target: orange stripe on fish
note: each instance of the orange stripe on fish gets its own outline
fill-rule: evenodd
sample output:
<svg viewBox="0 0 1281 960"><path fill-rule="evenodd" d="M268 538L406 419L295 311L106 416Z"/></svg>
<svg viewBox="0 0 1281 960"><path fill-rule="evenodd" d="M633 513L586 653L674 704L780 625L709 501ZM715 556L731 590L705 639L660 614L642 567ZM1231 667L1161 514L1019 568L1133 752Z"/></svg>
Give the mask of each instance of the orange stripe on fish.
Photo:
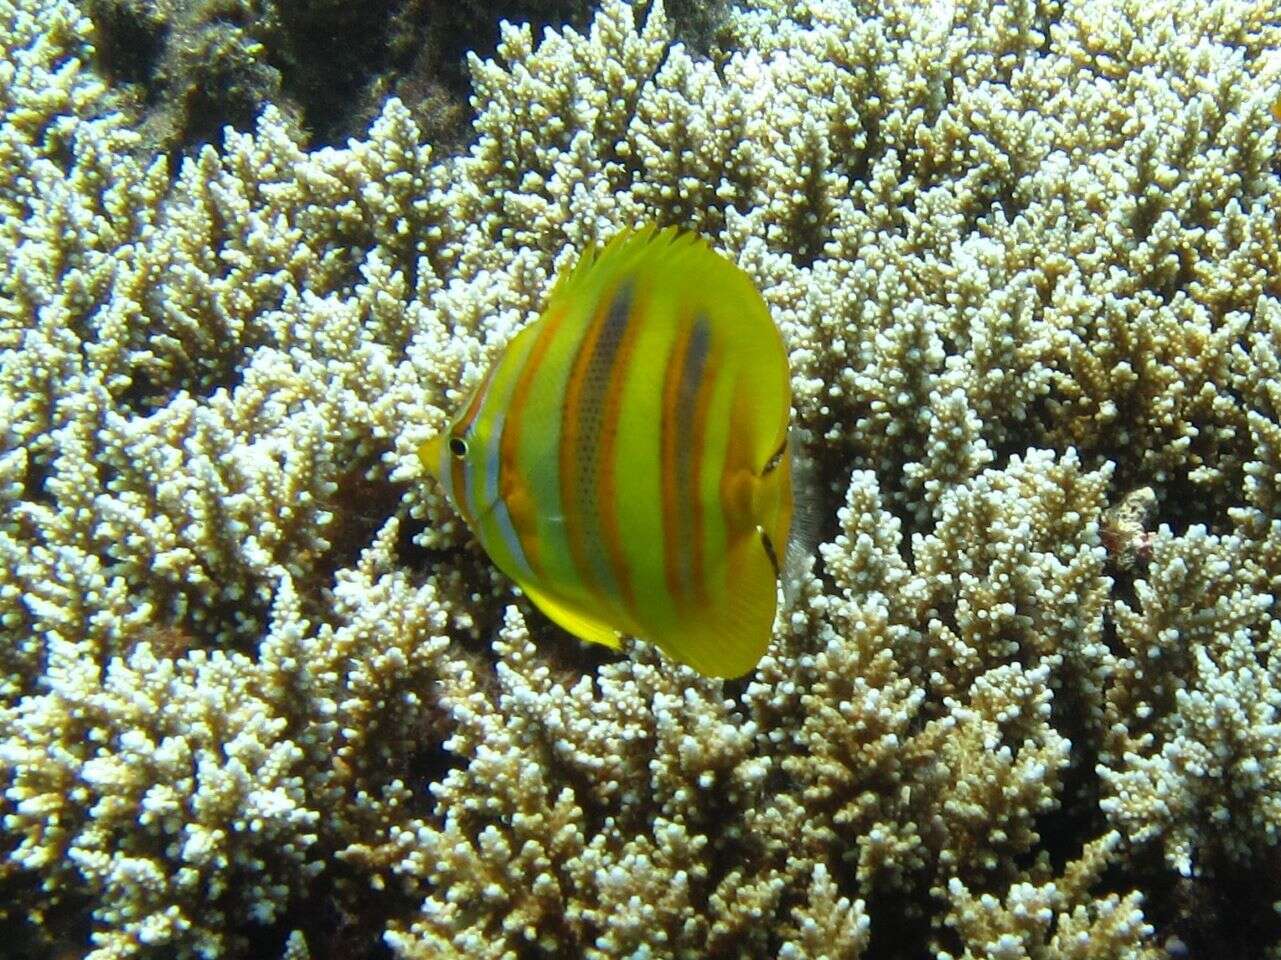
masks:
<svg viewBox="0 0 1281 960"><path fill-rule="evenodd" d="M582 580L594 593L603 598L616 586L608 562L604 560L598 537L600 521L599 505L596 501L600 464L598 441L600 437L603 415L601 403L629 311L631 289L620 284L602 298L579 347L565 392L560 450L560 484L570 550Z"/></svg>
<svg viewBox="0 0 1281 960"><path fill-rule="evenodd" d="M660 421L660 473L664 543L664 569L666 581L671 598L678 609L688 600L689 585L682 569L682 546L685 541L682 519L680 482L678 461L681 436L678 407L682 377L692 332L692 325L686 324L681 327L666 359Z"/></svg>
<svg viewBox="0 0 1281 960"><path fill-rule="evenodd" d="M598 446L598 484L595 498L602 536L610 561L621 602L630 615L635 616L635 600L618 520L615 459L622 397L639 325L633 318L643 314L643 309L629 290L626 297L626 315L621 320L622 330L613 356L609 361L609 377L602 397L603 416ZM611 317L625 296L621 291L611 309Z"/></svg>
<svg viewBox="0 0 1281 960"><path fill-rule="evenodd" d="M519 447L523 435L524 418L531 390L538 372L546 358L548 350L566 316L565 310L561 309L548 314L526 359L512 392L500 442L499 467L499 489L506 505L522 549L533 574L537 577L541 570L541 552L536 523L534 499L524 478L518 473Z"/></svg>
<svg viewBox="0 0 1281 960"><path fill-rule="evenodd" d="M688 417L681 417L692 426L688 471L681 499L688 506L688 532L690 548L689 577L695 604L706 604L708 597L707 569L705 553L706 539L702 477L706 455L705 440L708 412L715 384L716 357L713 352L706 317L695 317L687 359L685 375L689 382L682 387L690 391L690 399Z"/></svg>

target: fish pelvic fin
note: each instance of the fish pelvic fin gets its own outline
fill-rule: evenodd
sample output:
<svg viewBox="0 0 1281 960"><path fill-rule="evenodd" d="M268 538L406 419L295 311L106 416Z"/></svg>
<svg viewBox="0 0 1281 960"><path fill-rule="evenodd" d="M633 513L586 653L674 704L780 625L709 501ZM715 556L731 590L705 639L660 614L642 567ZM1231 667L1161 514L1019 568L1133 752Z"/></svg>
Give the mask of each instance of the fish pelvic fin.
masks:
<svg viewBox="0 0 1281 960"><path fill-rule="evenodd" d="M618 632L603 621L554 597L540 588L532 586L528 583L518 581L523 591L545 615L563 629L585 641L600 644L613 649L619 649L621 641Z"/></svg>

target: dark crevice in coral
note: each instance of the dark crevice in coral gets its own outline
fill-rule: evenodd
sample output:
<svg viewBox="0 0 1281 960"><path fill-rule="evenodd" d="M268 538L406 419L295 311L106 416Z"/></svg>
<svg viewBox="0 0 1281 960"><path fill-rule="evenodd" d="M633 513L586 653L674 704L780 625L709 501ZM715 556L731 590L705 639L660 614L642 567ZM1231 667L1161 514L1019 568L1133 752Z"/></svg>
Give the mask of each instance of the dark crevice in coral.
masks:
<svg viewBox="0 0 1281 960"><path fill-rule="evenodd" d="M86 0L84 8L95 27L97 66L106 78L116 83L148 83L154 74L169 28L153 5L139 0Z"/></svg>
<svg viewBox="0 0 1281 960"><path fill-rule="evenodd" d="M339 144L363 134L390 94L404 99L426 137L447 153L460 148L468 134L470 84L465 57L470 50L489 58L497 48L499 19L531 23L536 33L549 26L586 26L592 10L588 0L517 0L496 6L476 0L376 0L369 4L291 0L176 0L164 15L139 0L91 0L89 10L96 29L97 69L118 88L120 106L137 113L148 147L177 159L206 143L220 143L225 126L248 132L267 103L275 104L313 145Z"/></svg>
<svg viewBox="0 0 1281 960"><path fill-rule="evenodd" d="M1005 471L1014 457L1024 457L1030 449L1038 445L1030 434L1022 430L1008 430L1001 440L997 440L992 436L993 430L990 428L983 433L992 454L992 461L981 469L985 470ZM1054 450L1058 460L1066 453L1066 449Z"/></svg>
<svg viewBox="0 0 1281 960"><path fill-rule="evenodd" d="M244 373L259 349L276 345L268 325L260 318L280 308L284 300L284 290L277 288L245 307L246 322L237 326L229 325L222 315L223 305L209 302L198 316L186 316L184 330L166 320L167 308L157 293L150 293L127 346L132 363L121 372L129 376L124 386L111 385L119 407L144 417L169 404L178 393L184 391L197 398L208 398L220 390L232 392L242 383ZM235 231L218 222L212 232L219 237ZM210 252L221 257L222 247ZM98 340L96 332L85 340ZM170 226L162 222L162 230Z"/></svg>
<svg viewBox="0 0 1281 960"><path fill-rule="evenodd" d="M169 386L158 384L147 371L134 369L130 375L128 384L116 396L116 400L124 412L142 416L147 416L168 405L177 390Z"/></svg>
<svg viewBox="0 0 1281 960"><path fill-rule="evenodd" d="M545 29L571 26L581 31L589 22L593 5L592 0L507 0L496 3L479 0L427 0L428 14L433 20L432 33L437 39L445 62L462 65L469 50L484 58L493 56L499 36L498 24L501 19L514 23L529 23L536 39ZM460 66L458 80L464 80Z"/></svg>
<svg viewBox="0 0 1281 960"><path fill-rule="evenodd" d="M23 905L45 900L39 892L42 884L42 874L13 870L9 859L16 836L9 834L10 842L0 843L0 862L5 864L5 871L0 880L0 940L6 960L46 960L84 956L90 951L91 913L96 901L86 892L64 887L55 906L38 916L29 915Z"/></svg>
<svg viewBox="0 0 1281 960"><path fill-rule="evenodd" d="M424 520L403 515L398 526L395 544L395 555L403 566L425 576L426 572L437 568L448 569L456 568L467 551L462 547L455 547L432 549L421 546L418 540L420 536L428 527L428 523Z"/></svg>
<svg viewBox="0 0 1281 960"><path fill-rule="evenodd" d="M955 957L965 953L964 945L947 931L931 931L930 924L923 922L919 909L912 904L923 902L920 898L905 894L903 890L881 883L864 894L866 916L876 918L871 925L867 951L861 955L861 960L926 960L936 955L930 947L931 933L937 938L953 944L951 951Z"/></svg>
<svg viewBox="0 0 1281 960"><path fill-rule="evenodd" d="M1054 728L1072 741L1068 765L1061 773L1062 785L1058 793L1060 805L1035 818L1034 828L1041 838L1041 843L1028 852L1020 868L1030 868L1037 855L1042 852L1048 855L1054 874L1061 875L1065 865L1081 855L1081 838L1101 836L1107 829L1099 807L1100 781L1095 769L1099 759L1095 736L1087 730L1086 703L1074 692L1059 691L1054 700L1054 711L1063 720L1063 725Z"/></svg>
<svg viewBox="0 0 1281 960"><path fill-rule="evenodd" d="M808 522L813 523L812 537L814 545L833 542L840 533L839 511L844 506L852 474L849 460L838 451L836 455L819 440L814 446L803 446L797 455L805 460L802 468L794 471L794 499L800 505L794 508L797 512L804 511ZM815 574L821 574L822 566L821 555L816 552ZM883 485L886 480L880 476Z"/></svg>
<svg viewBox="0 0 1281 960"><path fill-rule="evenodd" d="M437 675L426 668L404 677L380 694L380 701L385 707L366 719L359 732L361 740L343 751L335 760L336 777L348 785L348 794L364 793L379 797L387 785L397 780L408 789L413 798L401 809L413 816L428 818L436 812L436 800L431 791L432 785L443 782L452 771L465 767L467 760L443 746L455 730L448 708L442 703ZM388 883L392 880L389 868L381 867ZM406 707L412 700L423 705L417 708ZM350 796L344 803L359 803ZM351 757L350 761L342 759L342 753Z"/></svg>
<svg viewBox="0 0 1281 960"><path fill-rule="evenodd" d="M1121 646L1116 633L1116 625L1113 613L1114 603L1120 602L1132 609L1138 609L1136 582L1146 576L1146 566L1136 565L1122 570L1117 563L1110 563L1106 573L1114 579L1109 601L1103 608L1103 630L1102 639L1111 655L1124 657L1128 654Z"/></svg>
<svg viewBox="0 0 1281 960"><path fill-rule="evenodd" d="M723 682L721 695L724 699L733 701L738 709L744 709L744 698L747 691L753 682L754 671L748 673L741 677L728 679Z"/></svg>
<svg viewBox="0 0 1281 960"><path fill-rule="evenodd" d="M437 718L428 728L440 731L431 737L421 736L422 732L413 727L402 726L400 730L412 732L416 737L407 742L402 765L397 771L397 775L423 803L424 813L435 808L435 801L429 790L430 786L441 782L454 770L462 766L462 760L443 746L446 723L445 710L437 703L432 703L432 712Z"/></svg>
<svg viewBox="0 0 1281 960"><path fill-rule="evenodd" d="M342 2L305 2L301 0L277 0L273 5L276 19L266 47L266 60L281 73L282 91L300 105L304 123L314 144L335 144L361 131L351 127L353 104L362 104L367 85L392 66L394 49L387 36L399 17L419 11L424 4L394 0L373 0L359 5Z"/></svg>
<svg viewBox="0 0 1281 960"><path fill-rule="evenodd" d="M383 938L386 915L412 916L419 903L415 898L400 890L399 884L390 884L375 892L369 889L369 876L332 857L327 857L325 870L308 885L300 885L296 892L299 896L270 927L247 927L247 944L242 957L282 957L290 934L295 930L303 933L311 960L389 960L394 955Z"/></svg>
<svg viewBox="0 0 1281 960"><path fill-rule="evenodd" d="M173 628L181 634L193 638L193 647L215 646L225 651L236 651L252 657L256 655L261 636L269 621L270 607L269 601L261 600L253 582L244 583L244 594L237 600L221 595L216 602L207 605L199 596L185 595L185 591L175 589L171 594L172 600L166 605L158 587L152 590L152 602L158 612L168 612L172 618Z"/></svg>
<svg viewBox="0 0 1281 960"><path fill-rule="evenodd" d="M208 398L219 390L234 391L240 384L251 352L257 344L248 345L227 351L212 351L205 347L192 345L189 356L201 358L184 369L174 371L174 375L166 381L157 381L148 370L136 367L129 371L129 382L116 395L117 404L122 411L145 417L170 404L177 394L184 391L198 398Z"/></svg>
<svg viewBox="0 0 1281 960"><path fill-rule="evenodd" d="M329 543L329 548L315 560L312 570L317 586L329 584L338 570L355 566L362 552L367 549L390 518L400 512L405 494L405 486L390 480L382 460L390 448L371 450L358 458L339 454L336 462L349 464L334 480L335 489L322 507L333 516L328 525L320 531Z"/></svg>
<svg viewBox="0 0 1281 960"><path fill-rule="evenodd" d="M1232 522L1217 500L1203 486L1193 483L1185 471L1178 471L1167 476L1159 488L1154 483L1160 504L1151 525L1153 529L1162 524L1167 525L1176 536L1181 536L1193 525L1203 525L1211 532L1220 534L1232 532ZM1230 477L1225 489L1235 491L1241 489L1241 479ZM1130 489L1118 484L1118 489ZM1136 482L1132 486L1140 486L1144 484ZM1137 476L1136 481L1145 479Z"/></svg>
<svg viewBox="0 0 1281 960"><path fill-rule="evenodd" d="M48 506L54 506L54 499L47 486L48 482L52 475L52 466L48 453L32 451L29 447L22 484L23 500ZM29 517L24 516L18 520L23 529L23 536L28 539L38 535L38 531Z"/></svg>
<svg viewBox="0 0 1281 960"><path fill-rule="evenodd" d="M666 0L664 7L678 40L696 54L706 55L717 49L724 49L728 40L723 34L723 28L731 5L729 0Z"/></svg>
<svg viewBox="0 0 1281 960"><path fill-rule="evenodd" d="M274 103L302 137L314 145L336 145L364 134L389 95L401 97L439 156L460 151L471 138L471 86L467 66L468 52L488 59L496 54L500 20L530 24L536 39L548 28L587 29L596 5L590 0L380 0L365 4L285 0L176 0L162 12L141 0L88 0L88 11L95 25L96 66L117 89L118 106L137 115L146 151L167 153L177 171L179 159L206 143L220 143L225 126L250 132L265 105ZM668 12L678 34L697 51L706 49L721 26L729 4L724 1L671 0Z"/></svg>
<svg viewBox="0 0 1281 960"><path fill-rule="evenodd" d="M196 50L179 65L184 79L179 99L180 118L173 131L178 146L222 142L224 128L229 126L241 131L252 130L264 103L262 91L278 88L279 79L270 67L257 61L242 45L238 30L225 23L214 23L204 29L202 39L203 47ZM171 170L179 170L182 150L172 149L168 151Z"/></svg>
<svg viewBox="0 0 1281 960"><path fill-rule="evenodd" d="M1259 849L1252 863L1237 863L1215 855L1207 862L1194 863L1193 876L1181 876L1166 863L1157 843L1132 850L1126 861L1107 870L1099 886L1105 891L1124 893L1138 889L1144 893L1143 907L1145 918L1155 929L1154 942L1161 944L1177 940L1186 947L1185 957L1206 960L1265 956L1281 942L1281 916L1272 906L1277 897L1275 878L1281 875L1281 855L1275 847ZM1202 836L1211 836L1218 828L1208 823L1201 825Z"/></svg>
<svg viewBox="0 0 1281 960"><path fill-rule="evenodd" d="M694 819L681 818L690 835L699 834L707 837L709 850L706 862L706 878L691 888L691 902L698 913L706 915L711 911L710 897L739 866L749 866L745 873L748 877L759 872L753 869L764 855L752 837L726 833L726 825L732 825L737 830L746 832L744 811L731 797L723 782L719 782L704 794L705 800Z"/></svg>

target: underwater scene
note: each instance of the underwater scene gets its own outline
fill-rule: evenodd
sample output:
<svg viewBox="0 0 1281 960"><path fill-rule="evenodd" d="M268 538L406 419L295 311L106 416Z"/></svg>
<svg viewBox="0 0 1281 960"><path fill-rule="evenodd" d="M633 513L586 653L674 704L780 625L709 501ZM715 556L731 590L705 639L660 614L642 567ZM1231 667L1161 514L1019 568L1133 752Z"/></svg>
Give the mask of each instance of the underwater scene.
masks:
<svg viewBox="0 0 1281 960"><path fill-rule="evenodd" d="M1281 0L0 0L0 960L1281 960L1281 126Z"/></svg>

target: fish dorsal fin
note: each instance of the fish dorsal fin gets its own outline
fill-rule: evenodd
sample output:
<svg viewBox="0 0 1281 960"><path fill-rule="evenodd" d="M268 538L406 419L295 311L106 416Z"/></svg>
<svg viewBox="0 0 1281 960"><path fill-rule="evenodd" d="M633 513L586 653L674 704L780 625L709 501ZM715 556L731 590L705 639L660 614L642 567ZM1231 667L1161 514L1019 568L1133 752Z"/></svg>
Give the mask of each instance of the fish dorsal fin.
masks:
<svg viewBox="0 0 1281 960"><path fill-rule="evenodd" d="M553 289L548 310L578 302L594 302L600 293L627 279L646 292L661 291L672 307L649 311L649 322L690 323L699 317L708 324L713 352L727 357L753 387L744 394L744 410L752 424L752 448L748 456L752 472L759 472L784 439L791 402L786 351L780 334L751 278L732 261L714 251L700 235L677 228L649 226L622 231L603 246L587 252Z"/></svg>
<svg viewBox="0 0 1281 960"><path fill-rule="evenodd" d="M576 299L586 296L594 289L611 286L622 276L637 270L660 265L674 251L701 240L694 234L682 233L675 228L661 228L651 225L636 229L625 229L604 244L584 251L572 269L566 271L553 287L549 300L549 309L566 299Z"/></svg>

